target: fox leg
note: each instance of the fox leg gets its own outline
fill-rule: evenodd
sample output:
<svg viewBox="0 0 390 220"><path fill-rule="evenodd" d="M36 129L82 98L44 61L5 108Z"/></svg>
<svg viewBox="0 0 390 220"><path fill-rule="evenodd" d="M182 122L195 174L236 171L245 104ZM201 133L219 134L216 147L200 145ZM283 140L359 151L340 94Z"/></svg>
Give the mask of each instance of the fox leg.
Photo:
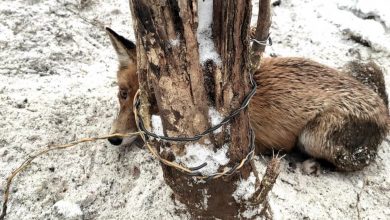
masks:
<svg viewBox="0 0 390 220"><path fill-rule="evenodd" d="M339 170L350 171L359 170L366 166L375 158L378 146L386 136L386 126L378 124L376 121L368 119L360 119L355 116L339 114L341 112L332 111L328 111L320 114L310 121L308 123L302 131L298 139L298 147L311 156L315 158L325 159L335 165Z"/></svg>

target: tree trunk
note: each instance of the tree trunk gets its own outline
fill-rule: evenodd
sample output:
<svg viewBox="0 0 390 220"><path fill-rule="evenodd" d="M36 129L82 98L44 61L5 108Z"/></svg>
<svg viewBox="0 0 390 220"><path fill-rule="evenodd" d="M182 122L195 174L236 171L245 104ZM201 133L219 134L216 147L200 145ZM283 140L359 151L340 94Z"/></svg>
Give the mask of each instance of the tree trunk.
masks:
<svg viewBox="0 0 390 220"><path fill-rule="evenodd" d="M249 52L250 48L248 35L251 15L251 2L246 0L215 0L211 6L213 13L211 30L208 34L207 28L200 34L198 30L198 23L204 17L198 17L198 10L202 11L207 10L207 3L199 1L199 9L197 0L169 0L163 1L141 0L130 0L130 2L137 42L137 62L141 93L141 114L147 128L151 129L150 120L152 112L150 103L157 102L158 112L162 119L165 136L181 136L188 137L202 132L211 126L211 120L208 115L211 108L215 108L221 115L226 116L233 110L240 106L246 94L250 91L249 76L250 65ZM239 182L247 180L251 176L252 167L247 163L237 172L230 176L206 181L200 181L172 167L161 163L166 183L172 188L176 199L185 204L193 217L215 217L223 219L237 217L248 208L244 200L233 196ZM218 167L220 172L224 167L232 167L246 157L249 151L248 145L250 144L248 110L244 109L228 124L223 126L221 132L215 132L201 139L198 143L203 148L213 148L211 152L220 151L225 144L229 146L227 153L229 161L226 165ZM153 144L162 147L160 151L162 157L171 161L177 160L181 157L185 156L190 145L195 143L161 142L154 141ZM203 46L198 36L213 36L215 51L220 57L204 58L205 52L199 48Z"/></svg>

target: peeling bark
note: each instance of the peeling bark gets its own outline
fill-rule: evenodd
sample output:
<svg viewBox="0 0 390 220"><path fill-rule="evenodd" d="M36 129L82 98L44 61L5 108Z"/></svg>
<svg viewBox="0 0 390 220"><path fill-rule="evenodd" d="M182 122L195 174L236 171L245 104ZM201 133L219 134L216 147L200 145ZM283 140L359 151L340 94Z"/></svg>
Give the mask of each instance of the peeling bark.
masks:
<svg viewBox="0 0 390 220"><path fill-rule="evenodd" d="M213 11L214 15L213 34L217 50L223 63L219 66L211 60L202 65L199 61L199 55L197 35L198 17L198 1L172 0L162 1L142 0L130 0L130 2L137 42L137 61L142 103L151 103L155 100L163 122L165 136L192 136L203 131L209 127L208 110L210 106L214 106L222 114L226 116L234 109L240 106L241 102L250 89L249 84L249 73L250 67L249 52L250 48L248 35L251 15L251 2L244 0L214 0ZM241 178L247 179L252 169L249 163L228 178L221 178L204 182L199 182L171 167L162 164L165 181L172 189L177 199L186 205L190 213L195 217L215 217L223 219L237 217L240 211L245 210L245 205L234 200L232 195L236 188L236 182ZM208 138L213 142L215 150L226 143L231 144L228 153L230 161L227 166L231 167L240 162L248 153L249 135L249 126L248 110L245 110L233 119L231 124L224 127L221 133ZM167 143L171 150L162 152L162 156L171 161L175 160L175 155L185 152L185 146L174 143ZM146 123L150 120L151 112L147 105L142 107L142 114ZM203 203L207 192L207 205Z"/></svg>

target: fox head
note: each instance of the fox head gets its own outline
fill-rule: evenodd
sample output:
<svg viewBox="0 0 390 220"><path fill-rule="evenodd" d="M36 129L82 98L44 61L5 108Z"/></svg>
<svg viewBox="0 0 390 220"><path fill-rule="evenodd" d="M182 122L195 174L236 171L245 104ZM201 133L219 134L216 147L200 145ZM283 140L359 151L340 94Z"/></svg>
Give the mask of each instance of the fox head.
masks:
<svg viewBox="0 0 390 220"><path fill-rule="evenodd" d="M110 133L112 134L117 133L127 133L136 132L137 129L133 112L133 99L139 87L137 72L136 45L127 39L119 35L110 28L105 28L108 34L112 44L117 54L119 64L119 68L117 72L118 98L120 107L119 112L112 125ZM111 144L116 145L125 145L133 143L137 137L136 135L124 138L116 137L108 139Z"/></svg>

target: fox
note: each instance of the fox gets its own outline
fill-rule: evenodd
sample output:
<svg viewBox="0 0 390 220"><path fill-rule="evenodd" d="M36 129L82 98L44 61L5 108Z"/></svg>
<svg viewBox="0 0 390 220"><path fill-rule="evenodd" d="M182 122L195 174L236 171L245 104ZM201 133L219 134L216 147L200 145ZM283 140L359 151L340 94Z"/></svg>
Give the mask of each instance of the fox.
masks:
<svg viewBox="0 0 390 220"><path fill-rule="evenodd" d="M356 61L349 62L342 70L335 69L306 58L290 57L271 57L261 59L260 69L255 70L253 76L258 88L249 105L249 112L250 122L255 135L256 154L262 154L274 150L288 153L296 149L313 158L328 161L341 171L356 171L362 169L375 159L379 146L387 136L389 129L389 120L388 99L382 69L374 62L363 63ZM123 133L136 132L137 128L133 111L133 99L139 87L137 72L136 48L135 44L107 27L106 31L118 57L119 65L117 73L119 112L111 127L111 133ZM113 145L117 145L133 143L137 139L137 135L124 138L112 137L107 140Z"/></svg>

